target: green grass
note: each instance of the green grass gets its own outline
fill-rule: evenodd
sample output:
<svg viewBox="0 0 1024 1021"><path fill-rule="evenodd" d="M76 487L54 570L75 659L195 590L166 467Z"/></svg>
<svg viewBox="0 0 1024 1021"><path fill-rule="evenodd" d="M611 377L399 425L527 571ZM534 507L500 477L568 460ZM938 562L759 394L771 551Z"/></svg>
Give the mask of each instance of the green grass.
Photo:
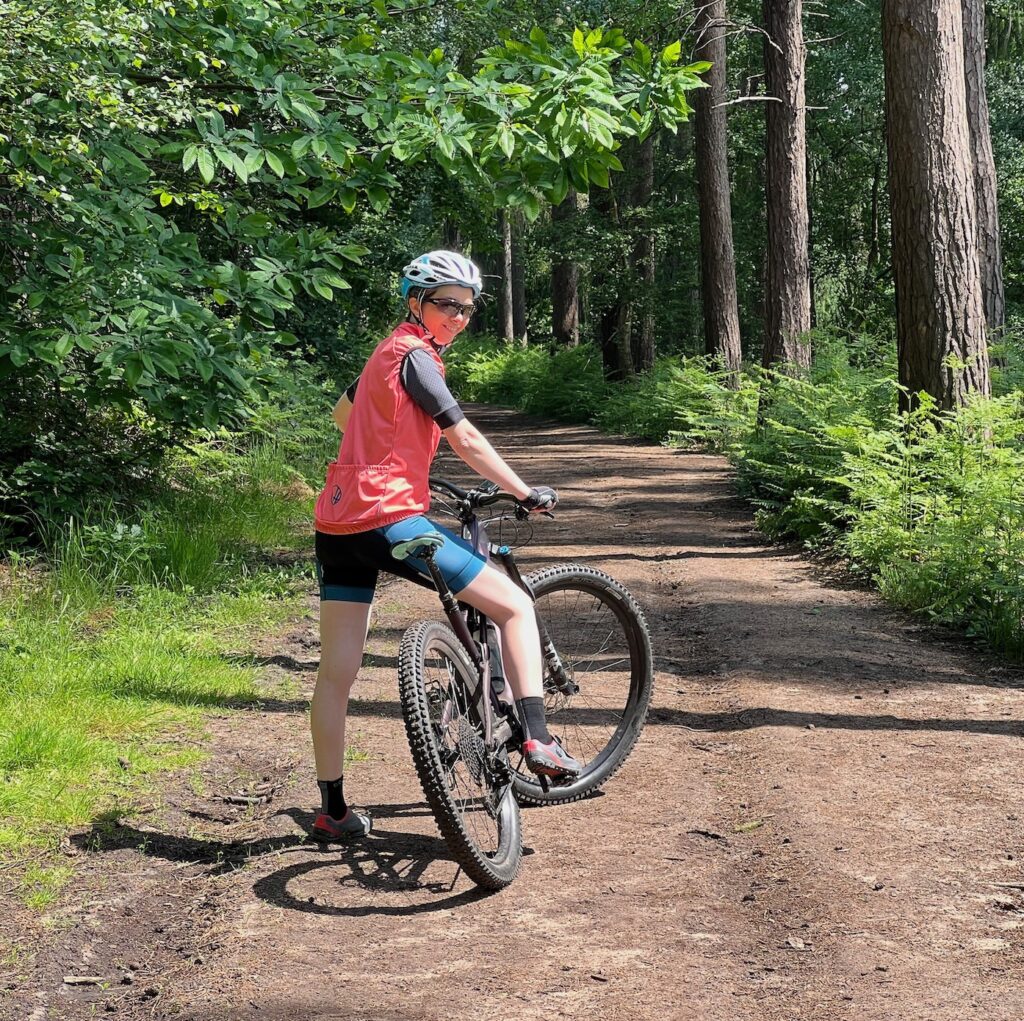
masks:
<svg viewBox="0 0 1024 1021"><path fill-rule="evenodd" d="M204 710L229 711L258 699L257 667L242 656L255 638L285 624L311 585L310 490L290 467L287 450L270 443L232 450L220 441L201 447L174 465L164 497L129 516L108 505L47 531L45 554L33 561L10 555L0 581L0 854L10 857L53 845L61 834L154 789L159 773L201 760ZM60 890L56 871L26 875L25 902L41 908Z"/></svg>

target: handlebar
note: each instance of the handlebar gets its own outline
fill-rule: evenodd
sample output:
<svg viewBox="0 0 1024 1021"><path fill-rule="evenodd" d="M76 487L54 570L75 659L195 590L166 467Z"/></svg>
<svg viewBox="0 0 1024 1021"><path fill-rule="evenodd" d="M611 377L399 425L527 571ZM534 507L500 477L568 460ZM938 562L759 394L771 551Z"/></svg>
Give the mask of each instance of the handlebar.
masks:
<svg viewBox="0 0 1024 1021"><path fill-rule="evenodd" d="M461 506L467 512L501 502L507 502L515 505L515 516L522 521L528 518L530 514L515 497L508 493L498 490L493 483L486 483L483 487L466 490L446 480L436 476L429 476L430 489L451 495ZM545 511L546 516L552 516L549 511Z"/></svg>

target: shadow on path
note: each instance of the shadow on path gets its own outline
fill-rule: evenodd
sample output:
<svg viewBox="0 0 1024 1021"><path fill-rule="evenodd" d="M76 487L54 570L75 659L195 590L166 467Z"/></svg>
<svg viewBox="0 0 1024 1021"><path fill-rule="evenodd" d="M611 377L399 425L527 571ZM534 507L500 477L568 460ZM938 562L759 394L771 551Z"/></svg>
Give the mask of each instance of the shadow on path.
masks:
<svg viewBox="0 0 1024 1021"><path fill-rule="evenodd" d="M313 814L293 807L275 813L291 817L303 832L251 840L221 841L141 829L122 823L109 813L96 817L90 829L71 838L74 845L94 855L128 848L148 858L158 858L180 865L194 865L213 878L288 853L303 855L302 859L258 878L253 885L254 895L270 904L299 912L351 917L416 915L447 909L481 899L489 894L476 888L453 892L461 874L441 837L377 827L377 820L430 816L430 809L422 803L386 803L367 807L376 824L368 838L345 844L320 845L304 836L314 820ZM292 882L323 869L335 870L320 877L326 896L295 895L289 888ZM330 902L332 894L354 888L374 897L352 906ZM439 862L452 865L450 880L426 879L427 870ZM402 903L389 902L384 897L401 894ZM423 902L412 899L417 894L429 895Z"/></svg>

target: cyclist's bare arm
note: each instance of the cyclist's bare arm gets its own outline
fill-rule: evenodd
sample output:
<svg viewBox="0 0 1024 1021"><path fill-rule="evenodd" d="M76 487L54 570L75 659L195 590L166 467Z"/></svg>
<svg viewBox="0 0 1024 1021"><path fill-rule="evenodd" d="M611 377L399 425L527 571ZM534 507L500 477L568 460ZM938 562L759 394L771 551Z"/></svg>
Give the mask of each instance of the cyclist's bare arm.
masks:
<svg viewBox="0 0 1024 1021"><path fill-rule="evenodd" d="M332 416L340 431L344 432L353 407L352 402L346 392L341 395L333 409Z"/></svg>
<svg viewBox="0 0 1024 1021"><path fill-rule="evenodd" d="M509 493L519 499L523 499L530 495L531 490L494 449L480 431L465 418L443 431L444 436L457 456L479 475L497 485L504 491Z"/></svg>

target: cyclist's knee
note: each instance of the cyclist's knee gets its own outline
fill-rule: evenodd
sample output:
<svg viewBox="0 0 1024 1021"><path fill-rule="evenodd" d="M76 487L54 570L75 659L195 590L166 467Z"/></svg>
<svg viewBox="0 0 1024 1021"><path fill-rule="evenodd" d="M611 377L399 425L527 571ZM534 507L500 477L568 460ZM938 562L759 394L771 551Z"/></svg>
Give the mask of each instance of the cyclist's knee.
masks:
<svg viewBox="0 0 1024 1021"><path fill-rule="evenodd" d="M526 593L517 587L512 586L503 600L498 612L492 612L491 616L499 626L505 626L511 623L523 621L527 622L535 620L532 600Z"/></svg>

